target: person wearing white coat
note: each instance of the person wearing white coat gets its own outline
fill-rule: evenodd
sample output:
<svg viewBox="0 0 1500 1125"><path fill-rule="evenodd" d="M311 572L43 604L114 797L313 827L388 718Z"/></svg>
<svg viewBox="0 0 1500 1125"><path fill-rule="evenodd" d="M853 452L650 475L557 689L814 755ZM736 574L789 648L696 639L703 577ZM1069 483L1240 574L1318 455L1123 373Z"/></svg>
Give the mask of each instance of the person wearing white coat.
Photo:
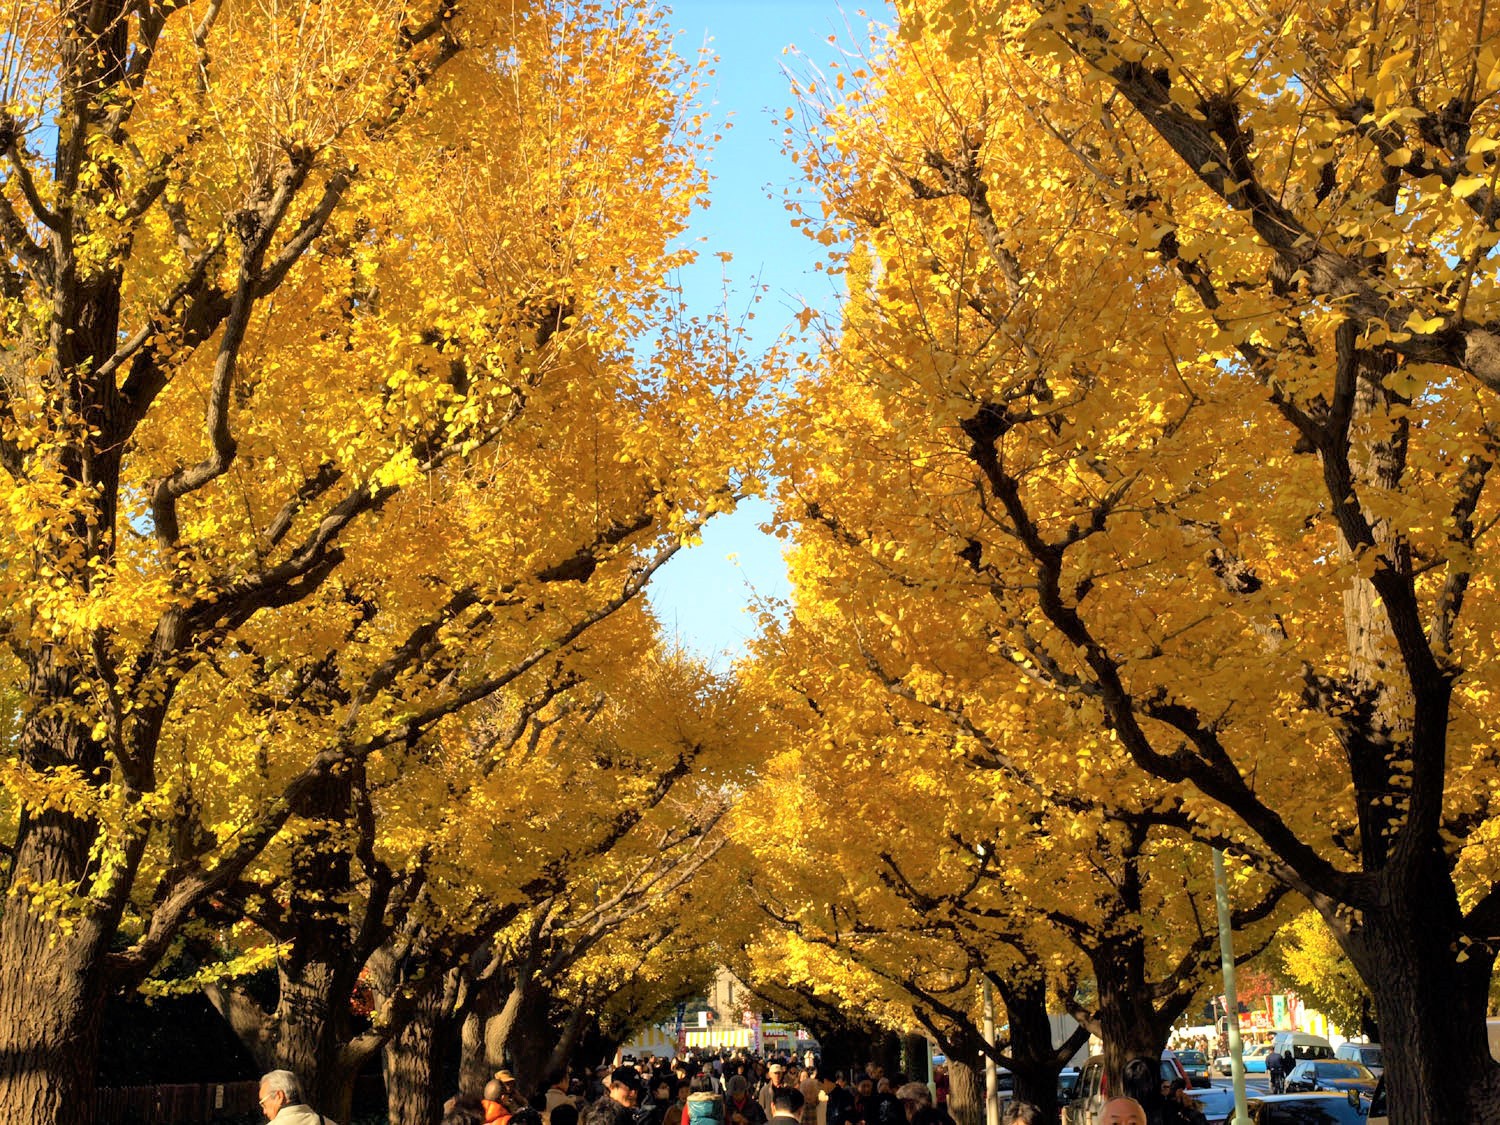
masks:
<svg viewBox="0 0 1500 1125"><path fill-rule="evenodd" d="M277 1125L337 1125L334 1121L315 1111L303 1101L304 1097L299 1079L293 1072L286 1070L275 1070L264 1075L260 1081L258 1102L267 1119Z"/></svg>

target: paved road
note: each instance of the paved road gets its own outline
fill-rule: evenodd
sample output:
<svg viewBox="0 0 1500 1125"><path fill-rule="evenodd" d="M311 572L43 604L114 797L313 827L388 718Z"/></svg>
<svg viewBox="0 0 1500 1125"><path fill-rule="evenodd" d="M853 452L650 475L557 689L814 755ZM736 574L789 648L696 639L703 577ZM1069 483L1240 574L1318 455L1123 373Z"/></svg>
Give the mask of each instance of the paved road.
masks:
<svg viewBox="0 0 1500 1125"><path fill-rule="evenodd" d="M1269 1080L1264 1074L1247 1074L1246 1079L1247 1096L1258 1096L1270 1094ZM1212 1085L1226 1089L1232 1090L1232 1079L1227 1077L1221 1078L1215 1077L1210 1079Z"/></svg>

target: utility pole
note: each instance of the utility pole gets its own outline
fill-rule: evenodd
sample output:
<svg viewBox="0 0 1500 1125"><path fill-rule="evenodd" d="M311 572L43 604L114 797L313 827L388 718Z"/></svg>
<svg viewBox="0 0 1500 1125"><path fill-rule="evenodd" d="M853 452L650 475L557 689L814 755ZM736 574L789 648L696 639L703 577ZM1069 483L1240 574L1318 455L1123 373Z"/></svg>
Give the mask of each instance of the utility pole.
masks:
<svg viewBox="0 0 1500 1125"><path fill-rule="evenodd" d="M985 1087L986 1091L985 1110L986 1125L1000 1125L1000 1110L998 1092L998 1076L995 1060L987 1050L985 1054ZM981 981L983 1008L983 1029L986 1045L991 1047L995 1041L995 1011L992 984L987 975L981 975Z"/></svg>
<svg viewBox="0 0 1500 1125"><path fill-rule="evenodd" d="M1213 868L1221 953L1221 959L1234 1099L1234 1125L1250 1125L1247 1105L1243 1051L1238 1015L1238 1004L1229 899L1222 850L1213 848Z"/></svg>

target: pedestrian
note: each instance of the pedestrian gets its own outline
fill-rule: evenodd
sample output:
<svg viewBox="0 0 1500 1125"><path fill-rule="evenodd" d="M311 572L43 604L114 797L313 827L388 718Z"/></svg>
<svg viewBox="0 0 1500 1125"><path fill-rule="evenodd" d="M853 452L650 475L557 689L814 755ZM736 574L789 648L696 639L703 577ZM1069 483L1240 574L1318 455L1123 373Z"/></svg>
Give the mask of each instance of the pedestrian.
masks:
<svg viewBox="0 0 1500 1125"><path fill-rule="evenodd" d="M921 1082L909 1082L901 1085L894 1094L902 1106L907 1125L954 1125L946 1111L933 1105L931 1093L927 1085Z"/></svg>
<svg viewBox="0 0 1500 1125"><path fill-rule="evenodd" d="M850 1121L855 1125L873 1125L873 1109L875 1082L867 1076L859 1079L856 1086L854 1103L851 1113Z"/></svg>
<svg viewBox="0 0 1500 1125"><path fill-rule="evenodd" d="M636 1115L636 1125L667 1125L668 1114L674 1100L673 1080L666 1074L653 1075L650 1083L648 1100L642 1103Z"/></svg>
<svg viewBox="0 0 1500 1125"><path fill-rule="evenodd" d="M1145 1114L1145 1125L1185 1125L1185 1115L1174 1101L1168 1100L1167 1091L1170 1087L1160 1078L1160 1063L1149 1058L1141 1057L1128 1061L1122 1072L1122 1091L1125 1096L1138 1104Z"/></svg>
<svg viewBox="0 0 1500 1125"><path fill-rule="evenodd" d="M1172 1080L1168 1097L1169 1102L1177 1109L1182 1125L1207 1125L1207 1119L1199 1103L1186 1092L1186 1084L1182 1078Z"/></svg>
<svg viewBox="0 0 1500 1125"><path fill-rule="evenodd" d="M497 1100L505 1106L509 1114L513 1114L523 1108L528 1107L528 1100L521 1094L516 1077L505 1067L495 1072L493 1080L498 1083L501 1091L500 1096Z"/></svg>
<svg viewBox="0 0 1500 1125"><path fill-rule="evenodd" d="M546 1076L545 1101L543 1109L544 1125L552 1125L551 1113L557 1106L565 1103L576 1106L576 1103L569 1093L569 1072L566 1066L551 1070Z"/></svg>
<svg viewBox="0 0 1500 1125"><path fill-rule="evenodd" d="M606 1094L590 1105L584 1118L584 1125L633 1125L639 1098L639 1078L633 1067L621 1066L610 1072Z"/></svg>
<svg viewBox="0 0 1500 1125"><path fill-rule="evenodd" d="M688 1082L684 1079L677 1079L674 1070L673 1089L673 1101L665 1116L665 1120L671 1125L686 1125L687 1111L687 1101L691 1092Z"/></svg>
<svg viewBox="0 0 1500 1125"><path fill-rule="evenodd" d="M1117 1097L1106 1101L1102 1107L1097 1118L1096 1125L1148 1125L1146 1113L1142 1105L1131 1097Z"/></svg>
<svg viewBox="0 0 1500 1125"><path fill-rule="evenodd" d="M281 1125L336 1125L331 1119L325 1117L306 1104L299 1079L290 1070L272 1070L260 1079L258 1104L268 1121L274 1121Z"/></svg>
<svg viewBox="0 0 1500 1125"><path fill-rule="evenodd" d="M1011 1101L1007 1106L1003 1125L1043 1125L1044 1121L1041 1109L1032 1103L1021 1101Z"/></svg>
<svg viewBox="0 0 1500 1125"><path fill-rule="evenodd" d="M855 1097L848 1087L845 1072L830 1070L820 1067L820 1077L826 1105L825 1125L853 1125L855 1118Z"/></svg>
<svg viewBox="0 0 1500 1125"><path fill-rule="evenodd" d="M736 1074L728 1080L724 1111L727 1125L765 1125L767 1115L761 1102L751 1096L749 1081L744 1075Z"/></svg>
<svg viewBox="0 0 1500 1125"><path fill-rule="evenodd" d="M513 1112L505 1101L505 1091L503 1083L498 1078L492 1078L485 1086L480 1103L484 1125L506 1125Z"/></svg>
<svg viewBox="0 0 1500 1125"><path fill-rule="evenodd" d="M1270 1088L1272 1094L1280 1094L1284 1092L1285 1065L1281 1055L1273 1050L1266 1056L1266 1067Z"/></svg>
<svg viewBox="0 0 1500 1125"><path fill-rule="evenodd" d="M766 1067L766 1083L759 1092L759 1102L766 1118L770 1117L773 1113L773 1098L774 1092L786 1083L786 1067L779 1061L774 1061Z"/></svg>
<svg viewBox="0 0 1500 1125"><path fill-rule="evenodd" d="M725 1125L725 1106L722 1098L710 1090L693 1091L687 1097L683 1125ZM706 1078L703 1083L707 1085Z"/></svg>
<svg viewBox="0 0 1500 1125"><path fill-rule="evenodd" d="M814 1067L810 1065L802 1071L797 1087L803 1096L804 1102L801 1118L801 1125L818 1125L817 1119L822 1090L822 1085L818 1080Z"/></svg>
<svg viewBox="0 0 1500 1125"><path fill-rule="evenodd" d="M902 1104L892 1091L905 1083L883 1077L878 1080L874 1097L872 1103L868 1125L905 1125L906 1117ZM897 1074L896 1079L902 1078Z"/></svg>
<svg viewBox="0 0 1500 1125"><path fill-rule="evenodd" d="M772 1097L772 1114L768 1121L768 1125L800 1125L801 1114L804 1100L800 1091L795 1086L783 1085L775 1088Z"/></svg>

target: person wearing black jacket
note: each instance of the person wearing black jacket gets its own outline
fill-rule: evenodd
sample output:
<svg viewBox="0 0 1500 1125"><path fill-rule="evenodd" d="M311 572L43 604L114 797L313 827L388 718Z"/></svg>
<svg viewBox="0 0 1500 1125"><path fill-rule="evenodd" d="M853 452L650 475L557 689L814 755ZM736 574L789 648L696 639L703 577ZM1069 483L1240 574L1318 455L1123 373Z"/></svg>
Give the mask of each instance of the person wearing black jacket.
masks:
<svg viewBox="0 0 1500 1125"><path fill-rule="evenodd" d="M841 1071L822 1070L820 1074L822 1089L827 1102L825 1125L853 1125L855 1110L855 1099L853 1093L848 1089L845 1072Z"/></svg>
<svg viewBox="0 0 1500 1125"><path fill-rule="evenodd" d="M610 1075L605 1095L590 1105L584 1117L584 1125L635 1125L639 1092L639 1077L632 1067L618 1067Z"/></svg>
<svg viewBox="0 0 1500 1125"><path fill-rule="evenodd" d="M867 1125L906 1125L907 1120L903 1105L899 1099L892 1091L892 1083L882 1078L877 1088L876 1092L867 1110Z"/></svg>
<svg viewBox="0 0 1500 1125"><path fill-rule="evenodd" d="M1192 1125L1192 1119L1187 1110L1164 1094L1160 1063L1149 1058L1141 1057L1127 1061L1122 1073L1123 1095L1136 1101L1145 1112L1147 1125Z"/></svg>
<svg viewBox="0 0 1500 1125"><path fill-rule="evenodd" d="M635 1116L635 1125L666 1125L668 1111L674 1103L675 1084L669 1072L653 1075L650 1084L647 1099L640 1104ZM671 1125L681 1125L678 1121ZM679 1107L679 1119L681 1112Z"/></svg>
<svg viewBox="0 0 1500 1125"><path fill-rule="evenodd" d="M773 1113L769 1120L769 1125L800 1125L800 1118L805 1100L799 1089L792 1085L781 1085L773 1089L771 1100Z"/></svg>

